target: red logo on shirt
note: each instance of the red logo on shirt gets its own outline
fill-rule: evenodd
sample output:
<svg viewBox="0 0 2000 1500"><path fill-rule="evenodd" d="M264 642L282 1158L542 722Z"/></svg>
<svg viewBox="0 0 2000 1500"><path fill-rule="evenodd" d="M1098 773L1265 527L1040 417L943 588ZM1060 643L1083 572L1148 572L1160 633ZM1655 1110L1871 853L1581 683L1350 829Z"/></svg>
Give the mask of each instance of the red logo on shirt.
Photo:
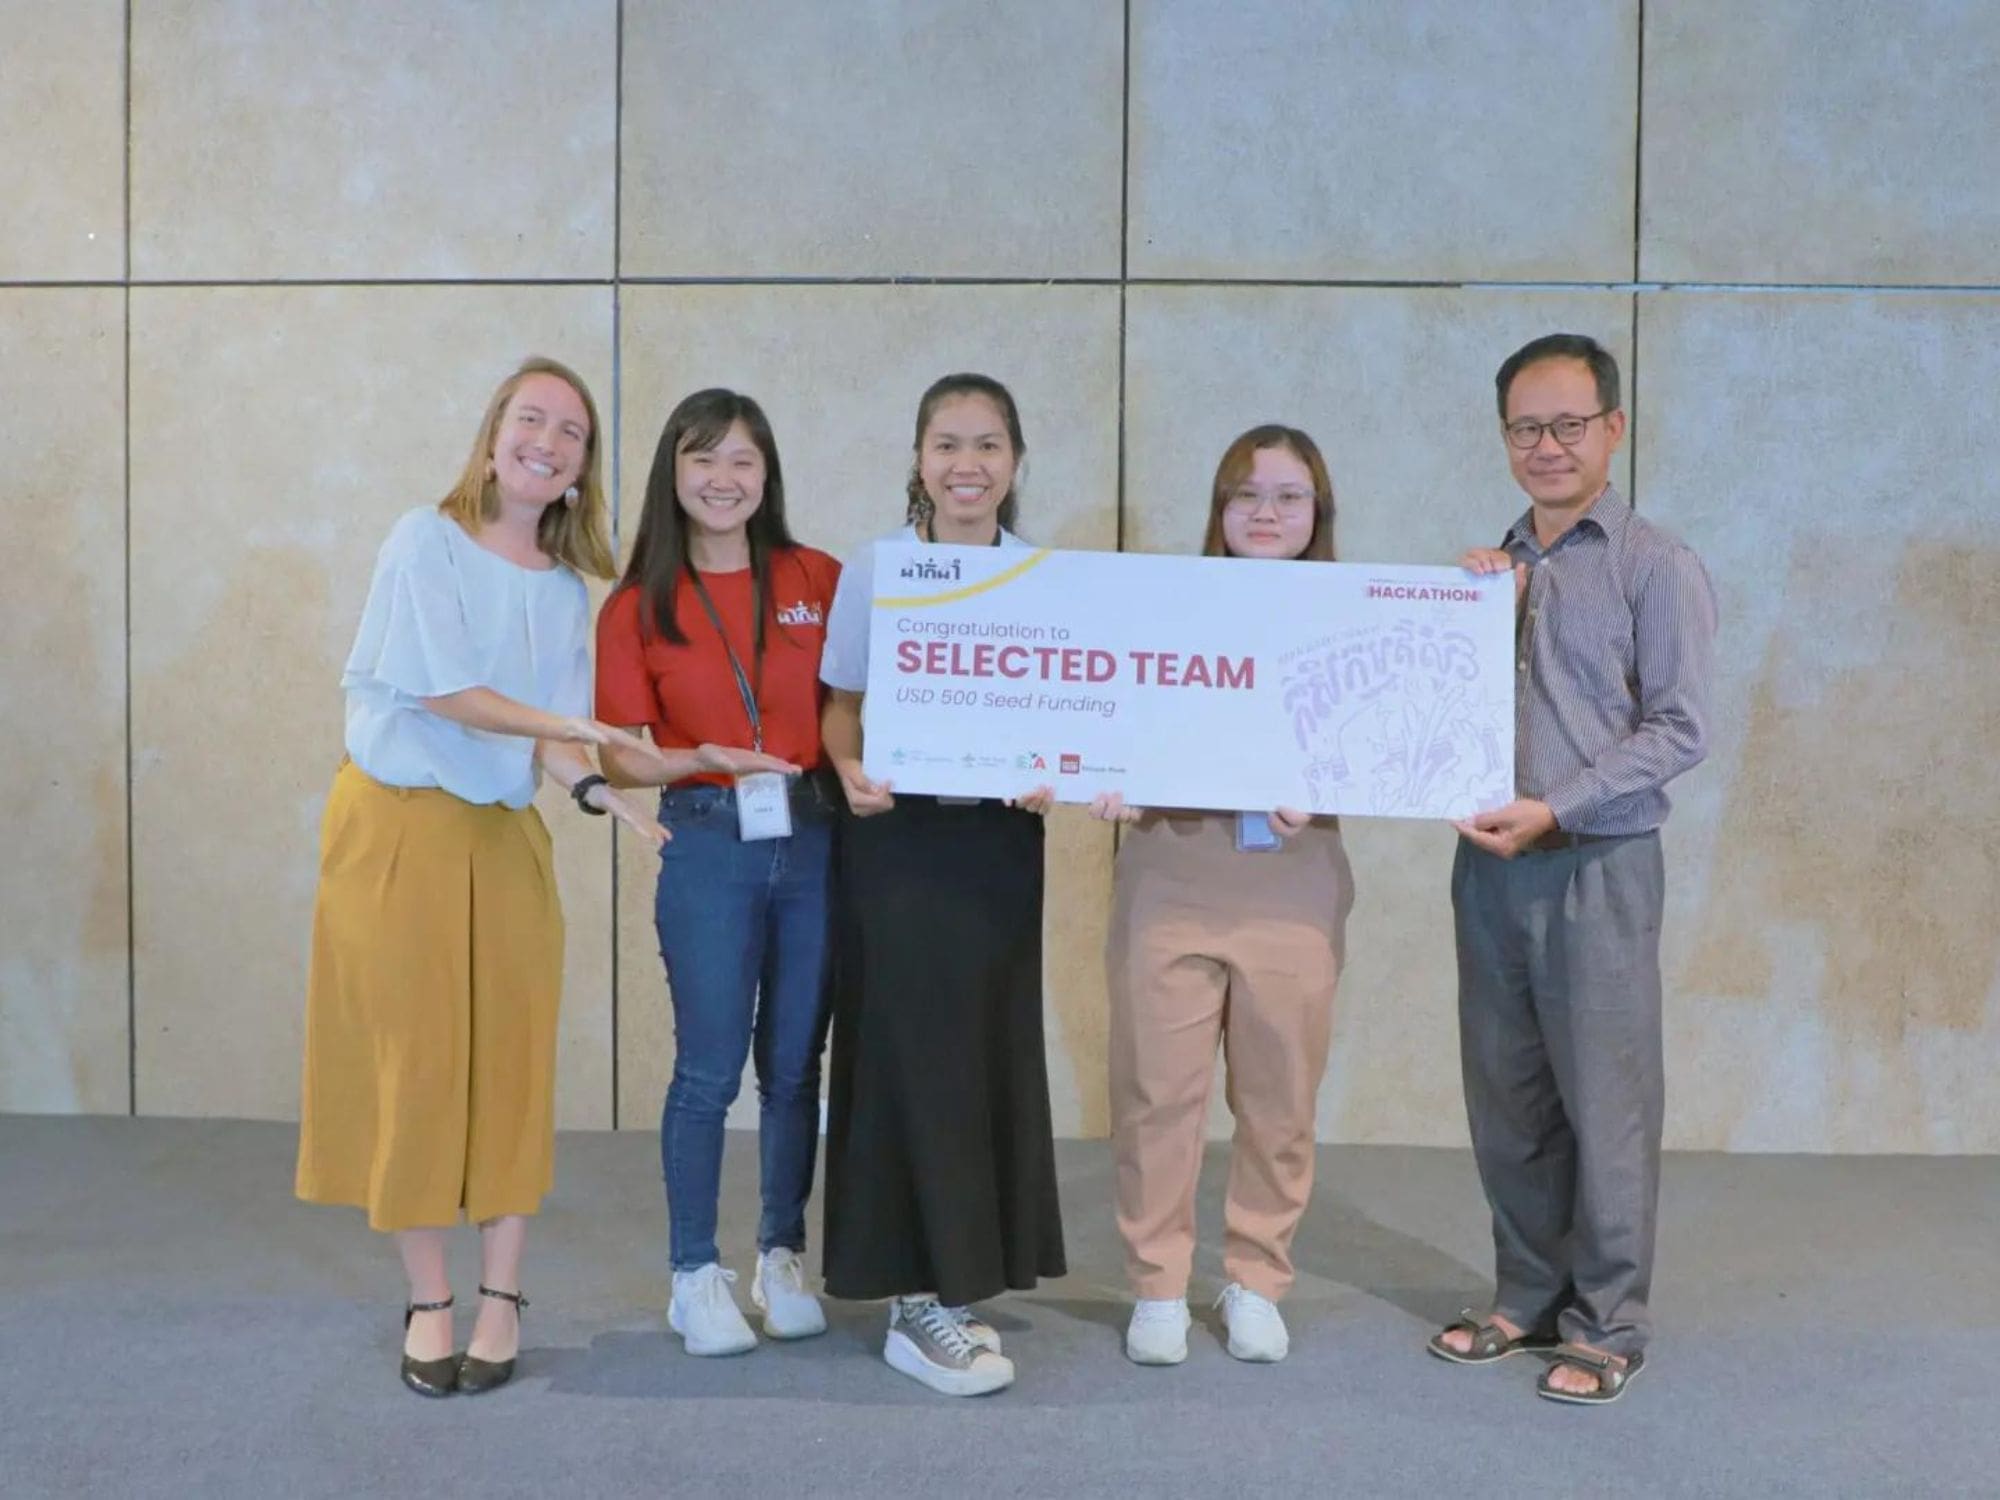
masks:
<svg viewBox="0 0 2000 1500"><path fill-rule="evenodd" d="M776 611L776 619L782 626L823 625L823 615L818 605L805 601L796 601L779 607Z"/></svg>

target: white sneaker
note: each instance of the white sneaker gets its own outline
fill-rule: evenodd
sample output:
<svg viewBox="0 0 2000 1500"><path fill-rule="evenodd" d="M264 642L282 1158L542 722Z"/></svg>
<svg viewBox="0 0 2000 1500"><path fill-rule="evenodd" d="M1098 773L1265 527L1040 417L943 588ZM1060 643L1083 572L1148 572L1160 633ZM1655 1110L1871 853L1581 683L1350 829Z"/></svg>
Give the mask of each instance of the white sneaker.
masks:
<svg viewBox="0 0 2000 1500"><path fill-rule="evenodd" d="M760 1253L751 1294L754 1305L762 1311L765 1336L782 1340L803 1338L825 1333L827 1324L820 1302L807 1288L802 1257L789 1248L776 1247Z"/></svg>
<svg viewBox="0 0 2000 1500"><path fill-rule="evenodd" d="M1276 1362L1286 1358L1289 1346L1288 1332L1276 1305L1268 1299L1232 1281L1219 1297L1217 1304L1222 1310L1228 1335L1227 1352L1237 1359L1252 1362Z"/></svg>
<svg viewBox="0 0 2000 1500"><path fill-rule="evenodd" d="M675 1271L668 1315L669 1326L683 1337L687 1353L699 1356L724 1356L747 1352L755 1347L757 1338L735 1303L730 1287L738 1280L736 1273L712 1262L691 1272Z"/></svg>
<svg viewBox="0 0 2000 1500"><path fill-rule="evenodd" d="M955 1320L966 1335L974 1344L996 1355L1003 1353L1001 1336L992 1326L972 1312L969 1307L955 1307L945 1306L944 1311Z"/></svg>
<svg viewBox="0 0 2000 1500"><path fill-rule="evenodd" d="M973 1342L951 1310L944 1309L933 1297L896 1298L891 1302L889 1327L883 1355L889 1366L944 1394L956 1396L981 1395L1004 1388L1015 1379L1013 1362Z"/></svg>
<svg viewBox="0 0 2000 1500"><path fill-rule="evenodd" d="M1139 1299L1135 1304L1127 1329L1125 1347L1129 1360L1142 1365L1178 1365L1188 1356L1187 1334L1191 1319L1185 1298L1170 1299Z"/></svg>

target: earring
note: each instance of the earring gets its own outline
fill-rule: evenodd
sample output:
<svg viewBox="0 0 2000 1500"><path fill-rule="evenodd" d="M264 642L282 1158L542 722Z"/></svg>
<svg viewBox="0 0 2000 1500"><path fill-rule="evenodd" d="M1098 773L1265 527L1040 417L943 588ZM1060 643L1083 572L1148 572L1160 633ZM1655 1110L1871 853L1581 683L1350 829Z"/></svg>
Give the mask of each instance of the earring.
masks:
<svg viewBox="0 0 2000 1500"><path fill-rule="evenodd" d="M573 509L579 500L579 492L573 484L564 493L565 506Z"/></svg>

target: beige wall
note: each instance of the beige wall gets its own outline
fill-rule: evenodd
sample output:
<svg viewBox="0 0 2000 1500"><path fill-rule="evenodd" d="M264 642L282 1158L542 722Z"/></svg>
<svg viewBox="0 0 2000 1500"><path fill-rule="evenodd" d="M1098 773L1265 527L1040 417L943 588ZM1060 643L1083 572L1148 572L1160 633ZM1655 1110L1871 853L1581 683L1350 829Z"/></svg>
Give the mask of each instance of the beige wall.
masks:
<svg viewBox="0 0 2000 1500"><path fill-rule="evenodd" d="M611 414L628 523L665 407L694 384L737 383L764 399L781 437L800 531L839 551L895 520L915 395L945 368L988 368L1020 395L1031 453L1026 527L1057 546L1191 548L1209 470L1229 435L1269 417L1308 426L1331 455L1349 558L1444 561L1519 510L1489 418L1491 368L1525 337L1560 326L1601 336L1627 361L1635 497L1707 558L1725 613L1714 757L1682 784L1669 838L1670 1142L1728 1149L2000 1151L2000 654L2000 188L1985 146L2000 135L2000 9L1941 0L1652 0L1407 0L895 0L845 7L790 0L358 0L310 7L285 0L0 0L0 362L9 576L0 712L9 857L0 867L0 1109L290 1116L318 815L340 740L337 672L387 520L449 482L494 379L530 350L576 363ZM1431 826L1357 821L1350 834L1361 891L1320 1130L1330 1140L1462 1142L1445 883L1451 836ZM641 854L553 808L571 940L560 1074L565 1125L649 1127L672 1055ZM1065 1133L1104 1129L1101 947L1111 856L1104 833L1071 811L1053 820L1048 976L1052 1092Z"/></svg>

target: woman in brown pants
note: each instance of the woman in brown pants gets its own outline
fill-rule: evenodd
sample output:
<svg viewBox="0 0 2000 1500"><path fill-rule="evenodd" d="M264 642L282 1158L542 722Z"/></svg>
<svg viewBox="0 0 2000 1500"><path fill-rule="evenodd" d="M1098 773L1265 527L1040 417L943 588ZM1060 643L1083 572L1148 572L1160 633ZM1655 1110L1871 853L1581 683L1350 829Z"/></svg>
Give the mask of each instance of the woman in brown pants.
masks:
<svg viewBox="0 0 2000 1500"><path fill-rule="evenodd" d="M1136 1301L1125 1349L1138 1364L1178 1364L1187 1355L1187 1290L1195 1242L1195 1196L1216 1047L1225 1049L1228 1103L1236 1121L1226 1199L1223 1309L1229 1354L1249 1361L1278 1361L1288 1352L1288 1334L1276 1306L1294 1279L1289 1244L1308 1200L1314 1170L1316 1095L1324 1070L1353 884L1337 821L1280 808L1269 814L1138 811L1111 792L1092 803L1095 816L1128 824L1118 857L1107 963L1111 1000L1110 1070L1118 1223ZM1204 554L1280 560L1333 560L1334 500L1324 461L1309 436L1295 429L1262 425L1235 439L1217 467Z"/></svg>

